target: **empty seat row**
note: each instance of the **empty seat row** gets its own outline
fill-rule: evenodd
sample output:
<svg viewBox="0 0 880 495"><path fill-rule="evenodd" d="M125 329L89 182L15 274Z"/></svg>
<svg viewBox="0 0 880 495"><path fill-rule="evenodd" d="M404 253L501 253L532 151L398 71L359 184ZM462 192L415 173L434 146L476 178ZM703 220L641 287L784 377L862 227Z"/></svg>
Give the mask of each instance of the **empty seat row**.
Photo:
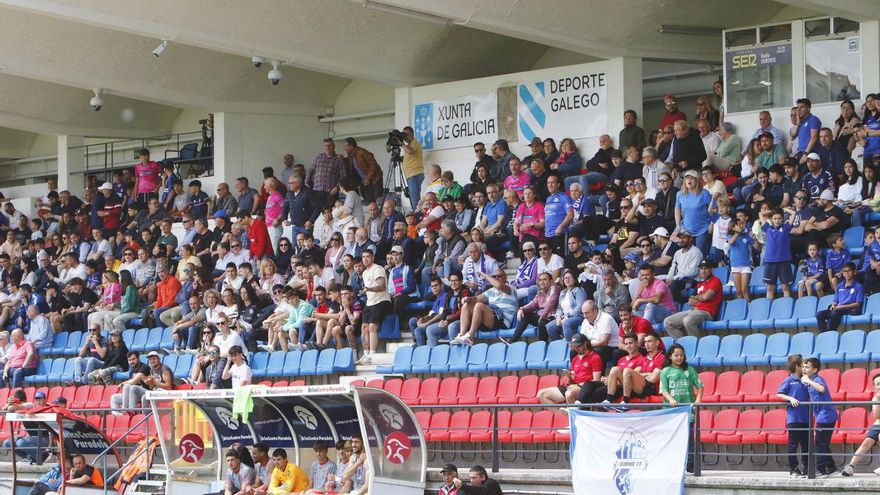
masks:
<svg viewBox="0 0 880 495"><path fill-rule="evenodd" d="M568 429L568 415L556 411L544 410L540 411L524 410L513 413L508 410L499 410L498 415L498 438L500 443L546 443L571 441ZM416 411L416 417L425 435L426 440L432 442L491 442L494 428L492 411L471 411L467 410L453 413L446 411L431 412L427 411Z"/></svg>
<svg viewBox="0 0 880 495"><path fill-rule="evenodd" d="M724 409L717 411L706 409L700 409L700 441L704 443L724 445L749 444L770 444L785 445L789 441L786 426L786 411L784 407L767 411L755 409L740 410L736 409ZM831 440L833 444L858 444L864 439L866 430L869 423L867 409L862 407L852 407L841 412Z"/></svg>
<svg viewBox="0 0 880 495"><path fill-rule="evenodd" d="M749 366L784 365L791 354L800 354L805 357L816 356L824 363L859 363L880 361L880 329L867 332L860 330L850 330L845 332L831 331L816 334L803 332L792 335L787 333L777 333L770 335L759 333L744 336L740 334L731 334L722 338L717 335L709 335L699 338L692 336L687 336L674 340L669 337L663 337L664 343L667 347L673 343L678 343L684 347L688 362L696 366Z"/></svg>
<svg viewBox="0 0 880 495"><path fill-rule="evenodd" d="M763 371L756 370L743 373L736 371L728 371L718 374L712 371L706 371L699 374L703 387L703 402L713 403L722 402L769 402L778 401L776 394L780 385L788 375L787 370L775 370L765 374ZM820 369L819 374L826 382L833 401L868 401L873 395L872 379L880 373L880 368L869 372L864 368L853 368L843 372L833 368Z"/></svg>
<svg viewBox="0 0 880 495"><path fill-rule="evenodd" d="M502 377L490 376L480 378L472 376L461 378L456 377L419 379L411 378L404 380L399 378L370 380L365 386L381 388L400 398L409 405L462 405L485 404L538 404L537 392L544 388L560 386L560 376L553 374L544 376L530 375L521 376L511 375Z"/></svg>
<svg viewBox="0 0 880 495"><path fill-rule="evenodd" d="M251 358L250 364L253 378L273 377L325 375L329 374L354 371L354 356L351 348L346 347L342 349L328 348L320 351L313 349L304 351L293 350L286 353L281 351L255 353Z"/></svg>
<svg viewBox="0 0 880 495"><path fill-rule="evenodd" d="M393 364L377 367L376 372L382 374L397 373L474 372L488 372L513 371L531 369L566 369L569 365L569 344L561 339L550 343L539 341L528 344L522 341L507 345L501 342L491 344L479 343L472 346L451 346L447 345L410 347L400 346L395 353Z"/></svg>

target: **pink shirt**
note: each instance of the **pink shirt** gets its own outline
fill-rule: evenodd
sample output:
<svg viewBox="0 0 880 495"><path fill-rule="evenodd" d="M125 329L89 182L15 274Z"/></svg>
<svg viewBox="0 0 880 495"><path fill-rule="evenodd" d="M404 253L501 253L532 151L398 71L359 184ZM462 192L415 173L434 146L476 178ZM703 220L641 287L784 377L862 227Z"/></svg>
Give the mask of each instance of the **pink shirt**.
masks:
<svg viewBox="0 0 880 495"><path fill-rule="evenodd" d="M31 342L25 339L22 343L14 347L9 353L7 357L7 362L10 369L21 368L24 363L27 356L30 353L37 354ZM33 359L29 368L35 368L37 363L37 359Z"/></svg>
<svg viewBox="0 0 880 495"><path fill-rule="evenodd" d="M273 222L279 218L282 212L282 207L284 202L284 198L278 191L274 191L269 197L266 204L265 211L266 223L269 227Z"/></svg>
<svg viewBox="0 0 880 495"><path fill-rule="evenodd" d="M537 201L532 206L528 206L525 201L519 204L516 214L515 223L518 226L524 223L531 223L542 222L544 219L544 205ZM530 227L525 229L519 228L520 240L527 234L539 239L543 239L543 228L539 229Z"/></svg>
<svg viewBox="0 0 880 495"><path fill-rule="evenodd" d="M135 167L135 175L138 179L138 194L154 192L156 191L161 181L161 175L163 171L163 167L157 162L151 161L144 163L138 163Z"/></svg>
<svg viewBox="0 0 880 495"><path fill-rule="evenodd" d="M107 304L111 304L119 302L121 298L121 285L118 283L115 283L105 286L102 296L102 302Z"/></svg>
<svg viewBox="0 0 880 495"><path fill-rule="evenodd" d="M672 311L676 311L676 307L670 290L667 284L662 280L655 278L652 284L648 285L642 292L640 298L651 298L655 296L659 293L662 293L660 304Z"/></svg>
<svg viewBox="0 0 880 495"><path fill-rule="evenodd" d="M504 181L504 189L511 189L517 192L517 193L521 201L523 198L523 193L525 187L531 184L531 177L525 173L521 173L519 176L515 177L511 175L507 177Z"/></svg>

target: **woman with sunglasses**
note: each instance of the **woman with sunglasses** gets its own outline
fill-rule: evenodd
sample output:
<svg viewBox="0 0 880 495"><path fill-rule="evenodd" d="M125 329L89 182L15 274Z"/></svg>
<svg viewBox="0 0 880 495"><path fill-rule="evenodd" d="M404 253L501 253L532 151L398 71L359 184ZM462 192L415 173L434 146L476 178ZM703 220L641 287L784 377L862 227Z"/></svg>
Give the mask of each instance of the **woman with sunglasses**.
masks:
<svg viewBox="0 0 880 495"><path fill-rule="evenodd" d="M103 348L103 352L98 348L103 363L101 368L94 370L87 374L87 382L93 384L102 384L108 387L114 383L114 376L116 372L127 372L129 368L127 359L128 349L122 338L122 332L115 329L110 332L109 343Z"/></svg>
<svg viewBox="0 0 880 495"><path fill-rule="evenodd" d="M276 266L276 268L281 267L283 270L290 266L290 261L293 255L292 243L288 237L281 237L279 241L278 248L270 258Z"/></svg>
<svg viewBox="0 0 880 495"><path fill-rule="evenodd" d="M206 368L211 364L211 358L210 351L218 330L215 325L206 325L201 331L201 336L197 350L196 358L194 360L189 380L189 383L194 384L200 383L205 375ZM188 381L184 378L184 382Z"/></svg>

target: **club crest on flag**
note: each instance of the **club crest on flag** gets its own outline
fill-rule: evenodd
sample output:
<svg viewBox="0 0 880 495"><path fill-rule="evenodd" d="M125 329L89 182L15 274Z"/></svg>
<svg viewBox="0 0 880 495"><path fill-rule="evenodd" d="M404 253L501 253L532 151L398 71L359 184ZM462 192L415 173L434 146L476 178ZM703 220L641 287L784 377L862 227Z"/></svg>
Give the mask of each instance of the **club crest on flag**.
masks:
<svg viewBox="0 0 880 495"><path fill-rule="evenodd" d="M619 447L616 452L616 457L614 463L614 481L620 495L630 495L633 491L633 487L640 473L647 468L648 460L648 442L642 433L633 428L627 428L618 442Z"/></svg>

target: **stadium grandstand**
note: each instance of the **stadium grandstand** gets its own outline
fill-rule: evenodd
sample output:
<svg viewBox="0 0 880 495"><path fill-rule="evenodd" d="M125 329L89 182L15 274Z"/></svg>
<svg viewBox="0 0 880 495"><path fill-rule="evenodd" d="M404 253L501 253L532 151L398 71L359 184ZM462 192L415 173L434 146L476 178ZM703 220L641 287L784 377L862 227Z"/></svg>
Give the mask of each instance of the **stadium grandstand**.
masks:
<svg viewBox="0 0 880 495"><path fill-rule="evenodd" d="M0 494L197 493L520 494L645 493L663 477L649 458L659 444L680 445L681 472L668 493L877 492L880 486L880 193L880 2L817 0L666 1L337 0L274 2L0 0L0 52L0 326ZM586 429L590 421L628 422L645 421L601 457L603 436ZM680 443L661 433L678 429L664 414L681 413Z"/></svg>

